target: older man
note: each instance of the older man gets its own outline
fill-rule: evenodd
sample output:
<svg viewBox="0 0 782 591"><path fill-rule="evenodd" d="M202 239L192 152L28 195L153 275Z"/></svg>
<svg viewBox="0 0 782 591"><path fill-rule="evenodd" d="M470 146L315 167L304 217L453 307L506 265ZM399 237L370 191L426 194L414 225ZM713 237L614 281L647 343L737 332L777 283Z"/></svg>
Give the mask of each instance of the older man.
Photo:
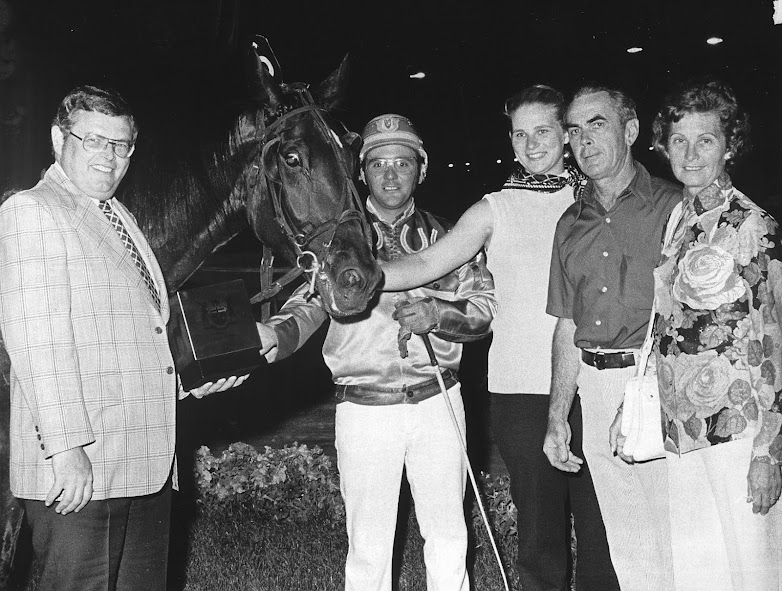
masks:
<svg viewBox="0 0 782 591"><path fill-rule="evenodd" d="M169 311L163 278L155 257L131 215L113 196L129 167L138 132L127 103L117 94L85 85L73 90L61 102L50 132L55 160L36 187L13 195L0 208L0 325L11 362L11 490L23 501L41 574L37 589L67 591L165 589L175 434L176 375L165 328ZM198 397L242 382L232 377L192 391Z"/></svg>
<svg viewBox="0 0 782 591"><path fill-rule="evenodd" d="M331 319L322 353L337 386L336 441L342 493L346 505L349 548L345 570L347 591L390 591L392 556L401 479L404 470L409 481L422 534L429 591L468 591L469 585L466 567L467 533L462 509L467 466L461 448L465 433L464 410L457 375L463 342L477 339L487 334L496 306L491 278L481 256L423 288L394 294L384 292L363 316L343 320ZM373 118L364 128L361 177L370 189L367 206L375 232L379 258L389 260L417 252L442 236L451 225L416 207L412 194L425 177L428 157L418 134L408 119L394 113ZM293 295L269 326L259 325L268 360L285 357L302 345L327 318L318 298L306 299L306 288ZM431 335L431 344L444 372L448 399L455 412L458 428L452 423L445 397L441 394L422 339L408 340L411 332Z"/></svg>
<svg viewBox="0 0 782 591"><path fill-rule="evenodd" d="M645 337L653 298L653 271L659 259L661 237L668 216L681 197L681 191L668 182L650 176L646 169L632 158L631 147L638 137L639 125L633 101L623 92L603 87L584 87L575 94L564 120L576 161L590 180L582 198L567 209L557 225L552 256L547 312L558 318L554 336L553 367L548 428L543 449L553 466L566 471L577 472L583 460L570 452L570 428L566 419L577 388L583 413L583 450L591 471L607 534L612 558L622 591L663 591L673 588L667 510L667 475L664 461L629 465L613 455L609 445L609 428L623 397L625 382L635 374L635 356Z"/></svg>

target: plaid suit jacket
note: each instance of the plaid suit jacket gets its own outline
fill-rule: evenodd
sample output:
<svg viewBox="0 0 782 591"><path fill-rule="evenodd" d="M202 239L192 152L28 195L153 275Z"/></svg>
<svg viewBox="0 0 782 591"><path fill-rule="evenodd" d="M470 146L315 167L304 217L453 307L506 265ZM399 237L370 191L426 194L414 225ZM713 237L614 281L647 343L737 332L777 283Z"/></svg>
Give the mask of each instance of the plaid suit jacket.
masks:
<svg viewBox="0 0 782 591"><path fill-rule="evenodd" d="M160 312L118 234L94 202L75 187L58 164L53 164L35 188L14 195L0 207L0 327L11 362L10 482L13 493L20 498L44 500L53 483L51 455L82 445L93 465L94 499L138 496L157 492L168 479L174 463L176 376L167 338L168 301L161 271L150 248L131 215L122 205L115 203L162 296Z"/></svg>

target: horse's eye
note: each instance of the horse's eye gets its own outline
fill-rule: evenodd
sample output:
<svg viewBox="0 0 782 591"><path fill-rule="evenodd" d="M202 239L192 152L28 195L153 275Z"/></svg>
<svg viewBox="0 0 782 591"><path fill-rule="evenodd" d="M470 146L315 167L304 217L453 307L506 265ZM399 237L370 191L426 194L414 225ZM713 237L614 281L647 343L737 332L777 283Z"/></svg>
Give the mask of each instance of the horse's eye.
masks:
<svg viewBox="0 0 782 591"><path fill-rule="evenodd" d="M296 167L301 166L301 159L298 153L294 152L287 152L283 157L286 164L290 167Z"/></svg>

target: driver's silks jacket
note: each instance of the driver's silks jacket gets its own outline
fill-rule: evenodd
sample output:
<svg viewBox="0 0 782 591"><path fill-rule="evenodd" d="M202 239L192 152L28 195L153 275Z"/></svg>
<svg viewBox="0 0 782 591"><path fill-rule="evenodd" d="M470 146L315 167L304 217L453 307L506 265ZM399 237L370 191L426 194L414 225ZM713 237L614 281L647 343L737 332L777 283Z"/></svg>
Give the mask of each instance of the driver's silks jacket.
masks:
<svg viewBox="0 0 782 591"><path fill-rule="evenodd" d="M482 251L472 260L443 277L422 287L402 292L376 294L363 313L347 318L329 318L319 295L308 297L308 285L300 286L268 324L274 325L278 340L277 360L287 357L300 347L328 319L329 325L323 348L323 356L336 384L402 388L433 379L432 368L423 340L414 334L408 343L408 357L401 358L398 344L399 325L392 317L396 302L424 297L432 297L438 309L439 322L429 335L439 365L445 369L458 370L462 349L461 343L477 340L489 334L496 307L493 279L485 264L485 255ZM424 249L452 228L451 224L427 212L416 209L414 203L392 225L381 221L368 200L367 207L372 223L378 259L389 260Z"/></svg>

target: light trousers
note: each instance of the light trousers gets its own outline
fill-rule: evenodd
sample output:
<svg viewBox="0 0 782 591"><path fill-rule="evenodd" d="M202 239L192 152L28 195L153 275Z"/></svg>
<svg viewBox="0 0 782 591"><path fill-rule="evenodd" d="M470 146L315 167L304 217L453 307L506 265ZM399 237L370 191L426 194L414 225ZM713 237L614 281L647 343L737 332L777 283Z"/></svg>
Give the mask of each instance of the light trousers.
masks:
<svg viewBox="0 0 782 591"><path fill-rule="evenodd" d="M463 504L466 479L466 467L458 437L442 393L416 404L404 404L384 406L366 406L344 401L337 405L335 426L336 444L341 491L345 502L349 547L345 570L345 591L392 591L392 558L402 473L406 471L424 544L424 554L428 591L469 591L469 583L466 567L467 535ZM463 440L465 432L464 408L458 383L448 391Z"/></svg>
<svg viewBox="0 0 782 591"><path fill-rule="evenodd" d="M675 454L668 455L671 528L676 589L682 591L778 591L780 587L780 553L782 538L781 522L782 512L778 505L773 506L767 515L753 514L752 504L747 502L747 475L751 458L752 438L747 438L687 453L679 457Z"/></svg>
<svg viewBox="0 0 782 591"><path fill-rule="evenodd" d="M613 455L609 443L609 428L623 399L626 381L636 373L636 367L599 370L582 362L578 379L579 396L581 400L583 424L583 451L590 468L605 526L611 557L622 591L671 591L674 587L668 509L668 480L666 459L661 459L629 465Z"/></svg>

